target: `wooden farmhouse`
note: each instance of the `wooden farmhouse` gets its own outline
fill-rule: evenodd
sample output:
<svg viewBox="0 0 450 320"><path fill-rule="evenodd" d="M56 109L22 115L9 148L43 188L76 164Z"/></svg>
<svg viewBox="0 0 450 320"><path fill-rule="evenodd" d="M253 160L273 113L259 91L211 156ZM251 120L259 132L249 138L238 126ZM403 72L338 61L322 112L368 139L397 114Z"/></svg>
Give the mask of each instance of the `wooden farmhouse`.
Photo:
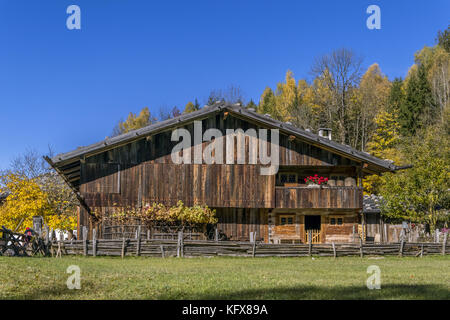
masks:
<svg viewBox="0 0 450 320"><path fill-rule="evenodd" d="M350 242L360 235L364 236L364 228L362 178L366 175L394 171L400 169L390 161L383 160L333 141L327 132L317 135L271 118L240 106L217 103L197 111L186 114L98 142L92 145L46 159L74 190L80 201L78 227L87 226L89 230L96 228L100 238L105 227L102 221L96 221L90 216L94 212L101 212L103 217L120 208L139 208L155 202L175 206L180 199L186 205L203 204L215 209L218 220L217 228L231 240L249 241L250 232L256 232L256 240L272 243L306 243L308 234L312 235L312 243ZM305 178L316 175L328 178L328 183L317 186L306 185ZM173 158L174 148L182 141L188 143L189 148L177 153L179 160ZM201 154L209 148L214 161ZM272 164L277 162L276 170L268 170ZM187 132L193 138L183 140ZM175 135L175 129L185 129ZM242 129L243 134L237 134L237 129ZM172 139L182 135L183 139ZM236 151L245 150L244 155Z"/></svg>

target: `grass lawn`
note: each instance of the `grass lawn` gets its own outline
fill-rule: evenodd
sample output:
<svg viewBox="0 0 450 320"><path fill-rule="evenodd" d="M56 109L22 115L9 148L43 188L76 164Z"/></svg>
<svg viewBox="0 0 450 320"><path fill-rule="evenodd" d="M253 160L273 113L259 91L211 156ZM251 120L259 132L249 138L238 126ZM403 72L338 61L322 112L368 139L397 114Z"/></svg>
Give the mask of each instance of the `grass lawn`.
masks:
<svg viewBox="0 0 450 320"><path fill-rule="evenodd" d="M402 258L390 257L375 259L354 257L326 258L236 258L230 257L167 259L155 258L131 257L124 259L109 257L89 257L68 256L61 258L52 258L32 257L28 258L8 257L0 257L0 299L7 299L450 299L450 256L429 256L421 258L406 257ZM371 265L377 265L381 270L381 290L370 290L366 288L367 267ZM69 290L65 284L70 275L65 272L69 265L78 265L81 270L81 290Z"/></svg>

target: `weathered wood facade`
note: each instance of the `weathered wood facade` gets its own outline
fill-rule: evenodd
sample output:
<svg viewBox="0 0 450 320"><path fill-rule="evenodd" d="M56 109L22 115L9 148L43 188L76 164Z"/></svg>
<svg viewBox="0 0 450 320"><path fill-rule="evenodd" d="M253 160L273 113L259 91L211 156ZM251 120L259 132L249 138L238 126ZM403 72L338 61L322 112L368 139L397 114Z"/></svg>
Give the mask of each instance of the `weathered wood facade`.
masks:
<svg viewBox="0 0 450 320"><path fill-rule="evenodd" d="M395 170L395 166L389 163L307 132L236 106L228 106L219 104L117 137L55 157L47 160L77 192L81 203L78 225L93 227L93 221L90 217L93 212L101 212L104 217L118 209L142 207L153 202L174 205L181 199L186 205L203 204L216 209L219 222L217 227L232 240L248 240L250 232L256 232L257 239L267 242L278 242L282 241L305 242L307 231L312 229L319 233L317 242L342 241L351 241L361 221L362 198L361 179L364 174ZM171 155L173 148L180 142L171 140L173 129L184 129L193 137L198 133L201 137L210 128L223 135L205 142L192 138L189 151L193 162L180 164L174 163ZM271 130L267 141L259 135L252 135L252 130L257 133L262 129L279 129L279 168L277 173L272 175L261 175L261 168L267 167L259 157L253 158L253 151L257 154L264 146L271 152ZM195 163L196 150L203 150L212 144L223 150L223 157L209 165L203 158ZM308 188L302 178L316 173L329 178L329 185L318 188ZM243 140L236 136L229 140L231 130L242 129L246 134ZM243 157L235 151L241 141L245 146L245 152ZM101 221L95 225L101 230ZM211 154L218 155L217 149Z"/></svg>

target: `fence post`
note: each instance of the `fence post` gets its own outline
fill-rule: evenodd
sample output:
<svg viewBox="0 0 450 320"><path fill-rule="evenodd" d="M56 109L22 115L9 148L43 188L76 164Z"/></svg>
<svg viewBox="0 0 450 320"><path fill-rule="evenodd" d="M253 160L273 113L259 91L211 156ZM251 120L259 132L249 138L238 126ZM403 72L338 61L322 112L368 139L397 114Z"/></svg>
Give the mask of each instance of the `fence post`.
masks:
<svg viewBox="0 0 450 320"><path fill-rule="evenodd" d="M45 247L44 252L45 250L45 255L48 255L49 253L49 229L48 225L45 225L44 230L45 228L45 232L44 243Z"/></svg>
<svg viewBox="0 0 450 320"><path fill-rule="evenodd" d="M336 257L336 251L335 244L336 243L332 242L333 256L335 259Z"/></svg>
<svg viewBox="0 0 450 320"><path fill-rule="evenodd" d="M256 232L250 232L250 241L253 245L252 246L252 255L253 259L255 257L256 249Z"/></svg>
<svg viewBox="0 0 450 320"><path fill-rule="evenodd" d="M184 256L183 251L183 231L179 231L178 233L177 250L177 257L182 257Z"/></svg>
<svg viewBox="0 0 450 320"><path fill-rule="evenodd" d="M443 243L442 248L442 255L445 255L446 248L446 244L447 240L448 232L445 232L444 235Z"/></svg>
<svg viewBox="0 0 450 320"><path fill-rule="evenodd" d="M389 241L388 236L389 238L388 234L388 231L387 224L384 224L384 243L388 243Z"/></svg>
<svg viewBox="0 0 450 320"><path fill-rule="evenodd" d="M123 237L122 242L121 257L123 260L125 253L125 248L126 242L125 237Z"/></svg>
<svg viewBox="0 0 450 320"><path fill-rule="evenodd" d="M54 253L53 242L53 237L54 233L53 228L51 228L49 234L49 244L51 256L53 257Z"/></svg>
<svg viewBox="0 0 450 320"><path fill-rule="evenodd" d="M256 232L250 232L249 234L250 238L250 242L252 242L252 243L256 241Z"/></svg>
<svg viewBox="0 0 450 320"><path fill-rule="evenodd" d="M56 258L61 257L61 243L60 241L56 242L58 243L58 248L56 254Z"/></svg>
<svg viewBox="0 0 450 320"><path fill-rule="evenodd" d="M83 231L83 255L86 256L87 256L88 252L88 248L87 235L88 237L87 227L85 226L84 225L82 229Z"/></svg>
<svg viewBox="0 0 450 320"><path fill-rule="evenodd" d="M422 242L421 247L420 257L423 257L424 244Z"/></svg>
<svg viewBox="0 0 450 320"><path fill-rule="evenodd" d="M310 230L308 230L308 245L309 243L308 252L309 256L313 255L312 254L312 231Z"/></svg>
<svg viewBox="0 0 450 320"><path fill-rule="evenodd" d="M184 235L182 230L181 235L181 246L180 250L181 248L180 252L181 250L181 257L184 257Z"/></svg>
<svg viewBox="0 0 450 320"><path fill-rule="evenodd" d="M33 216L32 221L33 219L33 229L38 235L40 237L42 236L43 218L42 216Z"/></svg>
<svg viewBox="0 0 450 320"><path fill-rule="evenodd" d="M62 253L64 246L64 234L61 230L60 235L60 246L59 251L60 249L59 256L62 257Z"/></svg>
<svg viewBox="0 0 450 320"><path fill-rule="evenodd" d="M218 242L219 238L219 234L217 226L215 229L215 241Z"/></svg>
<svg viewBox="0 0 450 320"><path fill-rule="evenodd" d="M93 242L92 244L93 256L96 257L97 251L96 253L97 249L97 229L93 229Z"/></svg>
<svg viewBox="0 0 450 320"><path fill-rule="evenodd" d="M141 226L139 225L137 229L137 240L136 255L139 256L140 256L141 246Z"/></svg>
<svg viewBox="0 0 450 320"><path fill-rule="evenodd" d="M403 251L404 241L403 238L400 243L400 247L399 252L400 257L404 256L403 255Z"/></svg>
<svg viewBox="0 0 450 320"><path fill-rule="evenodd" d="M162 258L165 258L164 248L163 245L160 245L161 252L162 256Z"/></svg>
<svg viewBox="0 0 450 320"><path fill-rule="evenodd" d="M57 245L56 258L61 257L61 231L59 234L59 238L56 239L57 243Z"/></svg>
<svg viewBox="0 0 450 320"><path fill-rule="evenodd" d="M177 243L177 257L180 257L180 232L178 232Z"/></svg>
<svg viewBox="0 0 450 320"><path fill-rule="evenodd" d="M363 258L363 249L362 238L360 238L360 257Z"/></svg>
<svg viewBox="0 0 450 320"><path fill-rule="evenodd" d="M45 236L44 241L46 242L44 242L47 247L49 243L50 234L49 236L49 228L46 224L45 226Z"/></svg>

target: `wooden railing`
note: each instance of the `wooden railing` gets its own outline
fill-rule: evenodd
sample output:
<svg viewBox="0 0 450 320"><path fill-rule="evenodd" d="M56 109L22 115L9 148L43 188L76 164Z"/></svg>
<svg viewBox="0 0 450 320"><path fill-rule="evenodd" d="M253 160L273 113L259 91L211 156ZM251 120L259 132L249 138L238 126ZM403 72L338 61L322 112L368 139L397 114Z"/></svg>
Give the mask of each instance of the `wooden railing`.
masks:
<svg viewBox="0 0 450 320"><path fill-rule="evenodd" d="M321 234L320 230L306 230L305 235L305 243L308 243L317 244L321 243Z"/></svg>
<svg viewBox="0 0 450 320"><path fill-rule="evenodd" d="M324 187L315 188L305 187L276 187L275 194L275 202L277 208L320 208L343 209L362 209L362 205L363 197L362 188L358 187L334 187L326 186Z"/></svg>

